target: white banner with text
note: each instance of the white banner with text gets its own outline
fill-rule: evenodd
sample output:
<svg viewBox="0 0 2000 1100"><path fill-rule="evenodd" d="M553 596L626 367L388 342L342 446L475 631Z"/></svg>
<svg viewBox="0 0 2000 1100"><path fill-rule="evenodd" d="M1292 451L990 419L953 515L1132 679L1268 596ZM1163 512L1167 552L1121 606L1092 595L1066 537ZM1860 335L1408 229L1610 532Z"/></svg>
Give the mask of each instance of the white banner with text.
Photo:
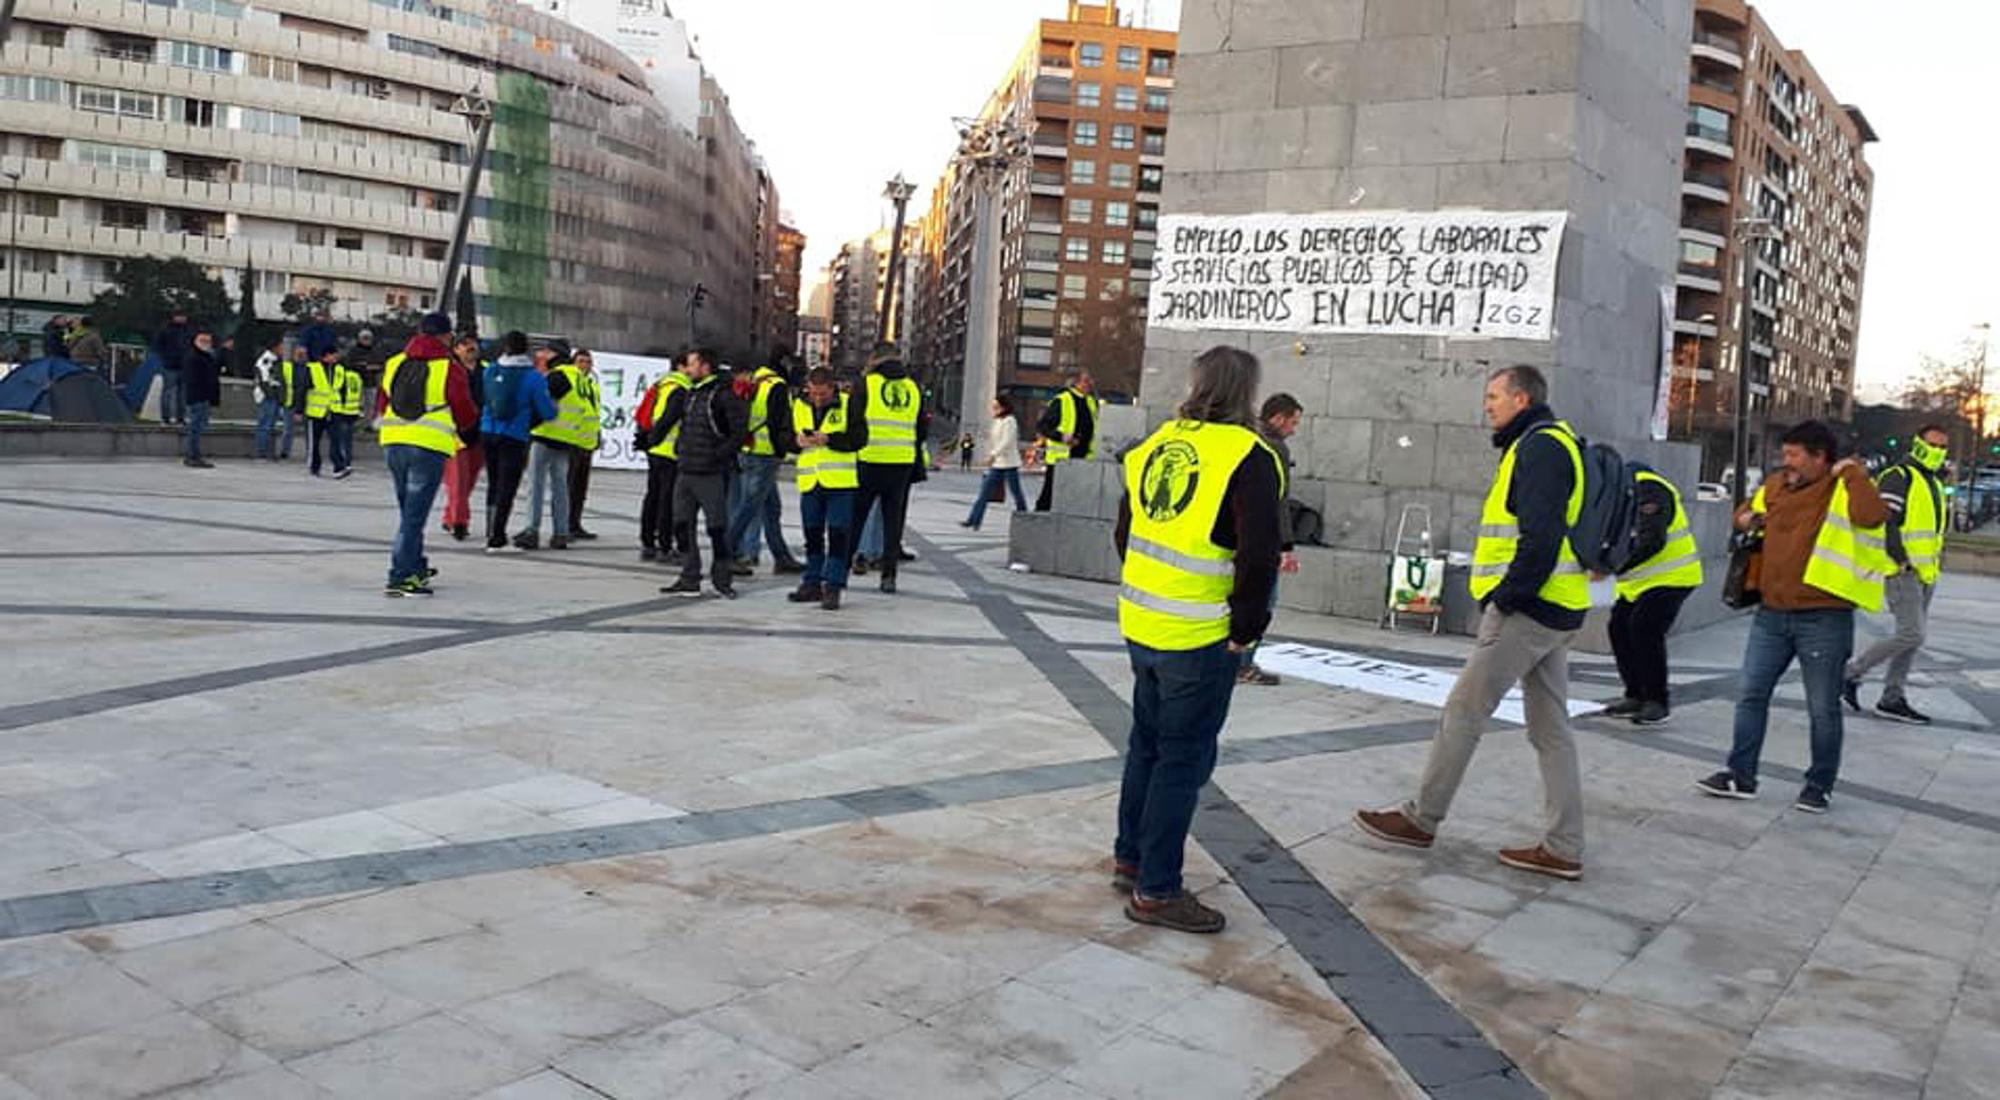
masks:
<svg viewBox="0 0 2000 1100"><path fill-rule="evenodd" d="M591 464L595 468L633 469L642 470L647 467L647 455L633 446L636 409L640 399L651 385L672 368L672 360L604 352L593 352L594 368L600 384L602 440Z"/></svg>
<svg viewBox="0 0 2000 1100"><path fill-rule="evenodd" d="M1149 324L1169 329L1491 337L1548 340L1552 334L1557 264L1567 212L1499 212L1468 210L1431 212L1361 211L1312 214L1170 215L1161 218L1149 304Z"/></svg>
<svg viewBox="0 0 2000 1100"><path fill-rule="evenodd" d="M1279 675L1442 708L1457 680L1455 672L1418 666L1348 652L1289 643L1260 645L1255 652L1258 666ZM1494 715L1502 721L1525 725L1522 693L1517 686L1508 691ZM1573 698L1567 702L1570 714L1574 715L1601 710L1603 703Z"/></svg>

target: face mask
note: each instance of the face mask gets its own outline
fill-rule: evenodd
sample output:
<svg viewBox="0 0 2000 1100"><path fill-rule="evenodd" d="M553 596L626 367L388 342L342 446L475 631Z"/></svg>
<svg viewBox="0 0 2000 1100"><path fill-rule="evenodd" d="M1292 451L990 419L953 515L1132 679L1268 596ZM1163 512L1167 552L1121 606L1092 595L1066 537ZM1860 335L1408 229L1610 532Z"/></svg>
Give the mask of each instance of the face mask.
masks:
<svg viewBox="0 0 2000 1100"><path fill-rule="evenodd" d="M1920 466L1929 471L1935 472L1941 468L1947 456L1947 448L1931 445L1920 437L1912 441L1911 456Z"/></svg>

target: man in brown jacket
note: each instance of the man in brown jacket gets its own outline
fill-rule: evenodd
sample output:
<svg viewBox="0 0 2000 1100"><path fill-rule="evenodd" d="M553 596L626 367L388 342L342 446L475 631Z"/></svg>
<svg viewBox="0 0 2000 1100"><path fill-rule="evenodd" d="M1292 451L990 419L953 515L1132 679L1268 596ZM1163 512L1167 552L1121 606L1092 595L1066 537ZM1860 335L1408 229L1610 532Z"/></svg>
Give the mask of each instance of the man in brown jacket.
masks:
<svg viewBox="0 0 2000 1100"><path fill-rule="evenodd" d="M1735 517L1739 530L1763 530L1760 601L1746 646L1731 749L1726 769L1696 783L1701 792L1718 797L1754 799L1772 692L1795 656L1802 667L1810 722L1811 765L1794 808L1811 813L1825 813L1839 768L1843 734L1840 690L1852 649L1855 606L1879 607L1883 580L1879 570L1887 508L1865 469L1853 457L1833 461L1837 443L1830 429L1816 421L1806 421L1784 434L1782 468Z"/></svg>

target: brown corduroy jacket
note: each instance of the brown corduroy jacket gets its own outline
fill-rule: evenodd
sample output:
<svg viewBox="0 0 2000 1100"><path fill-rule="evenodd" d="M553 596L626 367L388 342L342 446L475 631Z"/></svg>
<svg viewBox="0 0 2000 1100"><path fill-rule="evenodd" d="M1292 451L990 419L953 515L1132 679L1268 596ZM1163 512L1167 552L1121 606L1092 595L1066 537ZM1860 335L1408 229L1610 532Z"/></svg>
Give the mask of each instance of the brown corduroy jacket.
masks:
<svg viewBox="0 0 2000 1100"><path fill-rule="evenodd" d="M1779 611L1851 608L1853 603L1805 584L1804 574L1833 496L1835 477L1844 478L1849 491L1849 518L1856 527L1876 527L1887 521L1887 507L1865 469L1855 464L1837 475L1822 478L1796 489L1787 488L1780 473L1765 482L1766 506L1765 532L1759 586L1763 605ZM1737 515L1745 515L1751 507L1747 502Z"/></svg>

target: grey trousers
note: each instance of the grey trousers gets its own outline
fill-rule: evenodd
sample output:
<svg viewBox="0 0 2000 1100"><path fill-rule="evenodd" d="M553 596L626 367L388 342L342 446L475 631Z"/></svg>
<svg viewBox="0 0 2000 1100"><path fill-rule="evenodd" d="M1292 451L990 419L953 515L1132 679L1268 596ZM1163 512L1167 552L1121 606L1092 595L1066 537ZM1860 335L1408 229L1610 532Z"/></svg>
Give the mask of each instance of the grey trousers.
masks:
<svg viewBox="0 0 2000 1100"><path fill-rule="evenodd" d="M526 531L539 533L545 499L551 510L553 536L567 539L569 532L569 482L570 464L577 453L569 447L537 439L532 442L529 477L531 492L526 520Z"/></svg>
<svg viewBox="0 0 2000 1100"><path fill-rule="evenodd" d="M1568 651L1575 632L1549 629L1523 614L1508 615L1488 606L1481 620L1476 646L1448 697L1416 797L1401 807L1405 817L1434 834L1446 816L1487 723L1515 682L1522 684L1528 740L1537 753L1544 788L1545 848L1557 857L1581 861L1584 844L1583 803L1578 756L1567 710Z"/></svg>
<svg viewBox="0 0 2000 1100"><path fill-rule="evenodd" d="M1894 618L1895 628L1891 636L1877 642L1847 666L1848 679L1862 679L1878 664L1887 664L1881 702L1904 702L1908 675L1927 634L1928 612L1935 586L1925 585L1913 570L1906 568L1884 582L1887 608Z"/></svg>

